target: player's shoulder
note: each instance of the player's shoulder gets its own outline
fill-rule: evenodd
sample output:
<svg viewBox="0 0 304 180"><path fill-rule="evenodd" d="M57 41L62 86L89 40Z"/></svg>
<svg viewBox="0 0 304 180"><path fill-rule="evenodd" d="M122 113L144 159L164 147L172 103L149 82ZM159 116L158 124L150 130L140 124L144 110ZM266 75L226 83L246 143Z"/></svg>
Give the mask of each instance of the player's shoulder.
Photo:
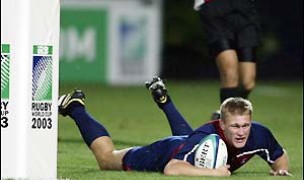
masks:
<svg viewBox="0 0 304 180"><path fill-rule="evenodd" d="M251 126L251 132L253 133L250 133L255 135L262 136L270 135L272 134L269 128L264 125L261 123L256 121L252 121Z"/></svg>
<svg viewBox="0 0 304 180"><path fill-rule="evenodd" d="M256 121L252 121L251 125L253 129L254 128L261 129L266 129L264 130L268 129L270 129L261 123Z"/></svg>

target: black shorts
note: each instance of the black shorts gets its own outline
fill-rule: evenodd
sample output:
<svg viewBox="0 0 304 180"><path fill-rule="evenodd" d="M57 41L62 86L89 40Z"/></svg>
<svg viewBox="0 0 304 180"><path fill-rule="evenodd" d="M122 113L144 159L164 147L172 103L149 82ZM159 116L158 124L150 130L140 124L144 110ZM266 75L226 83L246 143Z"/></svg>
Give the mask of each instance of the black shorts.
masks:
<svg viewBox="0 0 304 180"><path fill-rule="evenodd" d="M256 11L255 2L251 0L213 0L213 1L203 4L200 8L199 12L202 24L204 29L206 33L206 38L211 51L215 48L218 51L226 49L220 49L223 47L216 47L221 41L225 41L229 43L227 47L234 49L240 49L257 47L260 43L259 30L259 26L258 15Z"/></svg>

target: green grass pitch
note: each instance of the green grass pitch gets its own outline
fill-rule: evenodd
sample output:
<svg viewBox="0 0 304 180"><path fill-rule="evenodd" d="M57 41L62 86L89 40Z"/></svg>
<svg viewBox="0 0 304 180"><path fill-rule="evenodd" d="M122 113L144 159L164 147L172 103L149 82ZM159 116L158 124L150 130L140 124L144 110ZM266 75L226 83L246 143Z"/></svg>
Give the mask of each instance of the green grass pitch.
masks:
<svg viewBox="0 0 304 180"><path fill-rule="evenodd" d="M82 89L86 94L86 107L92 115L106 126L112 137L117 149L133 146L144 145L164 137L170 135L170 129L164 114L158 108L152 99L149 92L145 89L144 85L135 87L117 86L107 86L92 84L77 84L69 85L60 83L60 94L69 92L75 87ZM258 121L268 126L281 144L288 151L291 171L294 178L286 177L273 177L268 175L269 169L268 165L259 157L255 157L248 163L235 172L230 178L244 180L293 179L297 180L303 179L303 112L303 92L302 81L293 81L289 82L277 81L257 82L257 87L251 94L250 99L253 103L254 109L253 119ZM58 154L58 179L93 180L121 179L126 180L141 179L150 180L161 180L165 179L172 180L203 179L202 177L169 177L159 173L112 171L100 171L94 158L93 155L83 142L77 127L72 120L66 117L59 117ZM211 112L217 109L219 105L218 90L219 85L216 80L212 81L181 81L167 80L167 86L168 90L176 106L193 127L195 128L209 120ZM219 178L205 177L204 179L217 179Z"/></svg>

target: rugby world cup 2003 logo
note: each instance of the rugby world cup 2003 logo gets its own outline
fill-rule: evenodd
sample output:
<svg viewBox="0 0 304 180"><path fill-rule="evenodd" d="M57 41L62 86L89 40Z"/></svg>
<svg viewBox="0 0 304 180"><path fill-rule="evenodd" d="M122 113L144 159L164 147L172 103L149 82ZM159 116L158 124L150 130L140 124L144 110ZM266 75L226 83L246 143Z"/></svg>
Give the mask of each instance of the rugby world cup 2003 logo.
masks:
<svg viewBox="0 0 304 180"><path fill-rule="evenodd" d="M10 45L8 44L1 44L1 99L9 99L9 94L10 76Z"/></svg>
<svg viewBox="0 0 304 180"><path fill-rule="evenodd" d="M53 48L52 46L44 45L34 45L33 48L33 54L32 85L32 100L35 101L52 100L52 83L53 61L52 56L53 52Z"/></svg>

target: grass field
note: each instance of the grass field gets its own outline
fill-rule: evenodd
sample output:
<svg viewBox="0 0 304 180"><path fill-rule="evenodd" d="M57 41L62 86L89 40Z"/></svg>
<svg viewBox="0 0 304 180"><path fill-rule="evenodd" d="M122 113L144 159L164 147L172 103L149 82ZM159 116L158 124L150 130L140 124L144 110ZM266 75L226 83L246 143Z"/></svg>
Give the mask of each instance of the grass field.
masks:
<svg viewBox="0 0 304 180"><path fill-rule="evenodd" d="M170 135L170 130L164 114L160 111L154 103L149 93L144 86L136 87L114 87L98 85L80 84L66 85L60 84L60 93L67 93L75 87L80 88L86 93L86 106L92 115L106 126L112 137L117 148L148 144L160 138ZM256 157L234 173L230 178L243 180L294 179L298 180L303 179L303 97L303 86L302 81L265 81L258 83L250 98L254 106L254 113L253 118L269 127L280 143L289 152L291 172L293 173L293 178L285 177L272 177L268 175L269 167L262 159ZM168 177L158 173L133 172L115 171L100 171L92 154L83 142L76 126L73 121L68 118L59 117L59 126L58 163L58 179L93 180L119 179L128 180L134 179L143 180L161 180L165 179L172 180L202 179L202 177ZM171 96L177 107L192 126L194 128L208 121L212 111L216 110L219 105L218 90L219 84L215 81L181 81L167 80L167 87ZM207 177L203 179L219 179L215 178Z"/></svg>

